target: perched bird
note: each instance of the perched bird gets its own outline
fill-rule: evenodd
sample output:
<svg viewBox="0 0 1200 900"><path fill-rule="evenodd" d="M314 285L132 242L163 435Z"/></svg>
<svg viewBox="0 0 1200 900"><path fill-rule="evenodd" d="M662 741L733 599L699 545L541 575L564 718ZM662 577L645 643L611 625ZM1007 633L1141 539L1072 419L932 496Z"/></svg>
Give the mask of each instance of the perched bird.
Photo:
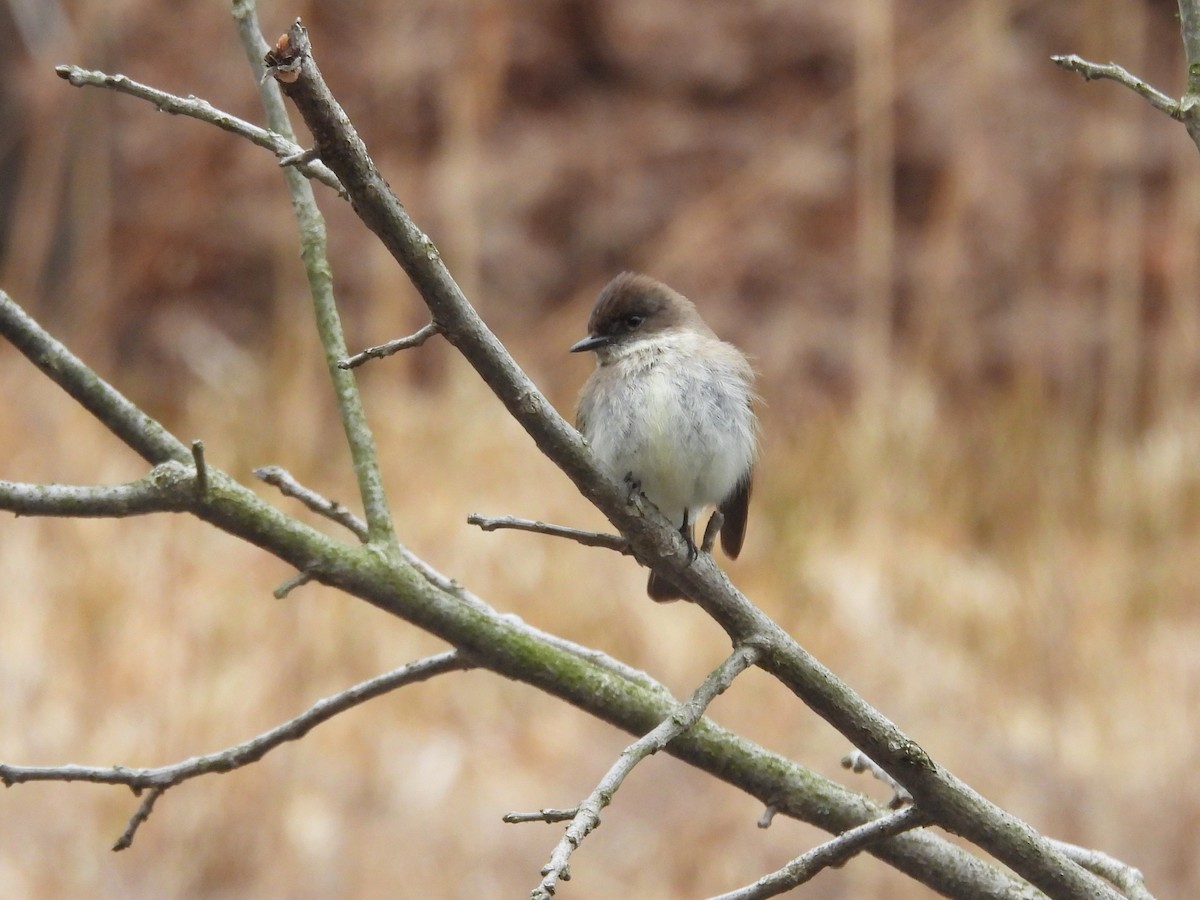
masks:
<svg viewBox="0 0 1200 900"><path fill-rule="evenodd" d="M617 276L601 292L588 321L588 336L571 346L571 352L595 351L598 364L580 391L576 424L610 475L639 489L680 531L695 556L694 524L705 507L715 506L723 520L714 516L704 538L712 540L711 529L719 523L721 543L728 557L737 558L744 541L757 445L757 422L753 409L753 370L741 350L718 339L686 297L646 275L626 272ZM664 576L651 572L647 590L651 598L660 602L682 598L685 594Z"/></svg>

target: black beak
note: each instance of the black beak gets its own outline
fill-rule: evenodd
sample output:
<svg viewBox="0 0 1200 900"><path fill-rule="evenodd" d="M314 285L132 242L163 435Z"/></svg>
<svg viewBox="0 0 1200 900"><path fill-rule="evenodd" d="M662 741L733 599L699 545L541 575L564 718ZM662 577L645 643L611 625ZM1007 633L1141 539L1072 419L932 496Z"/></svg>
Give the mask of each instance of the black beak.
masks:
<svg viewBox="0 0 1200 900"><path fill-rule="evenodd" d="M590 335L573 344L570 348L570 352L592 351L608 345L611 341L610 337L601 335L601 336Z"/></svg>

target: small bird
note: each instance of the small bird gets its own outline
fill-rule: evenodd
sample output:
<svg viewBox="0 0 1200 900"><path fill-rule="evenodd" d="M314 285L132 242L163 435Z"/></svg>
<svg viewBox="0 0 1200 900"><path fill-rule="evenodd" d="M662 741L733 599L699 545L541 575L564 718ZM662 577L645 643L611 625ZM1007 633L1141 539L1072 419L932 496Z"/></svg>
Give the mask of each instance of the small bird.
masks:
<svg viewBox="0 0 1200 900"><path fill-rule="evenodd" d="M743 545L757 448L757 422L754 412L753 370L743 352L718 338L703 320L691 300L647 275L624 272L603 288L588 321L588 336L572 345L571 352L595 351L598 364L580 391L576 425L611 476L636 488L679 528L694 559L696 552L693 527L705 506L717 507L704 536L704 550L708 550L719 526L722 547L728 556L736 559ZM652 599L661 602L685 597L683 590L663 576L652 571L646 590Z"/></svg>

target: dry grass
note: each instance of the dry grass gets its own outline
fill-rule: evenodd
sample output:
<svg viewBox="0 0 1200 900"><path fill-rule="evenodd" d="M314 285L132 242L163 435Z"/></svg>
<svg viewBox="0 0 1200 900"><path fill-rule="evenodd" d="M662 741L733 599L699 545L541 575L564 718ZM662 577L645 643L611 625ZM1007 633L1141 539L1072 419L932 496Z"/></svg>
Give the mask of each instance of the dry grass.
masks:
<svg viewBox="0 0 1200 900"><path fill-rule="evenodd" d="M1107 850L1141 867L1162 897L1199 894L1196 704L1200 701L1200 461L1197 155L1180 130L1110 85L1084 85L1047 65L1051 51L1118 59L1170 91L1182 81L1173 21L1151 4L895 4L893 21L858 21L821 3L692 9L666 1L606 4L591 16L569 4L317 4L305 14L326 71L397 187L520 360L566 411L587 364L562 352L582 327L591 293L617 267L645 268L695 296L716 326L758 357L764 397L764 456L745 556L729 569L744 589L826 663L969 783L1051 835ZM80 43L24 67L0 53L22 107L10 116L34 154L0 192L8 218L0 283L183 438L204 437L212 462L246 479L252 466L278 462L331 496L355 497L305 307L286 200L261 153L121 99L75 92L49 76L48 62L96 60L101 32L111 68L253 115L253 98L220 4L183 4L169 23L132 0L121 8L82 0L70 5ZM557 831L500 823L504 811L572 803L588 790L627 738L529 690L476 672L409 689L330 724L251 769L170 792L128 853L107 852L136 802L117 790L80 786L18 786L0 795L0 894L13 897L518 896L532 885ZM269 591L290 574L281 564L184 518L121 522L0 522L0 759L18 763L160 764L247 738L345 685L437 648L437 643L363 605L311 586L275 602ZM624 658L685 692L724 655L723 636L692 607L647 603L641 573L627 560L518 534L480 535L463 522L471 510L601 524L444 344L434 343L362 374L400 533L408 545L503 609ZM813 830L784 821L761 833L753 801L659 757L636 772L574 863L570 897L699 897L750 880L812 844ZM12 353L0 346L0 477L106 483L138 476L142 466ZM344 210L328 201L336 267L354 345L412 330L423 318L402 278ZM765 677L749 672L713 710L720 721L837 779L844 742ZM811 897L924 897L881 865L859 860L811 885ZM852 61L880 45L893 51L890 79L856 86ZM883 326L865 299L880 293L892 308ZM202 34L214 45L201 59L181 47ZM895 100L893 124L869 106Z"/></svg>

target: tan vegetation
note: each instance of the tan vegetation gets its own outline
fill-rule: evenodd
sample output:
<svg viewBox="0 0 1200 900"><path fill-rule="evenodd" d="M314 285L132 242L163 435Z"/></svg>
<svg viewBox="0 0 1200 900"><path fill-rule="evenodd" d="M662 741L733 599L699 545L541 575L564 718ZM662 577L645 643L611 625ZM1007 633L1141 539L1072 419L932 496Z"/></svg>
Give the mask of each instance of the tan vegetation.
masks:
<svg viewBox="0 0 1200 900"><path fill-rule="evenodd" d="M1197 708L1200 697L1200 268L1200 158L1181 128L1113 84L1088 85L1047 62L1057 51L1119 61L1172 94L1184 80L1174 8L1127 0L1072 4L963 2L883 4L420 2L265 6L272 30L303 14L327 75L384 171L496 331L562 410L569 409L588 362L568 355L597 287L619 268L647 270L695 299L716 329L754 355L762 375L764 450L746 549L729 571L746 593L955 773L1047 834L1108 851L1141 868L1161 897L1200 894ZM76 3L60 41L24 46L10 30L0 74L15 90L0 111L0 285L183 439L204 438L211 462L248 481L251 467L277 462L329 496L356 496L309 316L287 197L264 151L126 98L73 89L52 75L58 61L105 67L257 119L253 86L223 4ZM137 801L110 787L27 785L0 794L0 895L8 897L514 897L530 889L558 831L499 822L507 810L571 805L589 790L627 738L529 689L470 672L409 689L343 717L248 769L169 792L128 852L107 853ZM309 585L280 602L269 591L291 574L278 562L188 519L165 517L117 522L0 521L0 758L8 762L156 765L240 741L355 681L439 647L434 641L362 604ZM619 656L686 692L725 655L724 635L692 607L651 605L632 561L526 535L477 533L464 523L468 512L510 513L587 526L602 523L441 342L361 370L402 541L501 609ZM731 888L781 864L818 840L816 831L782 820L759 832L756 803L663 757L639 768L574 861L564 897L692 897ZM0 345L0 478L88 483L132 479L144 466L7 347ZM359 347L414 330L425 318L403 277L339 202L323 191L350 343ZM712 710L717 720L838 779L845 743L765 677L749 672ZM880 864L859 859L808 887L810 897L918 897L926 894Z"/></svg>

